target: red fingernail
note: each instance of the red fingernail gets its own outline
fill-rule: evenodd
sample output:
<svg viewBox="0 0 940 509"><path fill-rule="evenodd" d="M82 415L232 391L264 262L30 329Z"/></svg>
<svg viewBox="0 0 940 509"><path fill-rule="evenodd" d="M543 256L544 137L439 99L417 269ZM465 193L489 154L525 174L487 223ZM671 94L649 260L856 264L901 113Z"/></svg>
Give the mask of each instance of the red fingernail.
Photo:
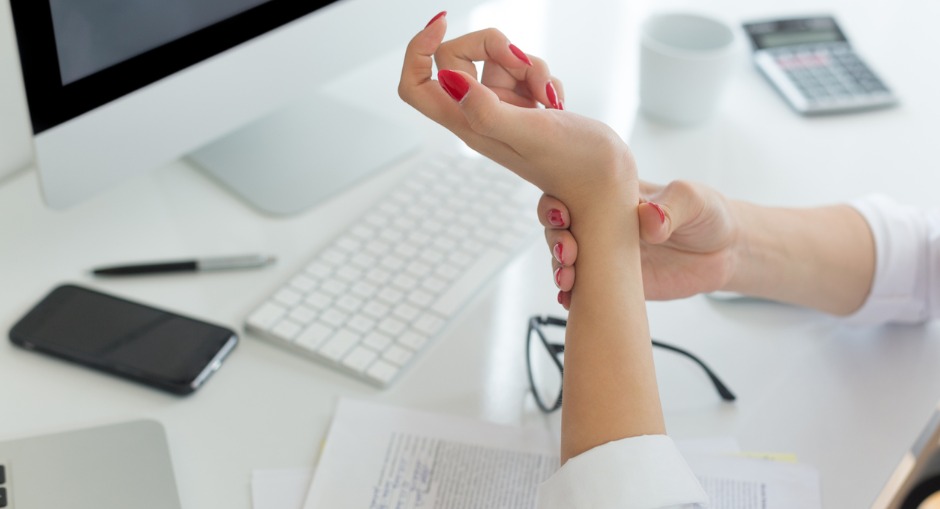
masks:
<svg viewBox="0 0 940 509"><path fill-rule="evenodd" d="M560 110L564 110L563 105L559 98L556 89L551 81L546 84L546 93L549 100L550 105L555 109Z"/></svg>
<svg viewBox="0 0 940 509"><path fill-rule="evenodd" d="M564 221L563 217L561 213L558 209L551 209L548 213L548 217L549 223L553 226L558 226L556 227L564 226Z"/></svg>
<svg viewBox="0 0 940 509"><path fill-rule="evenodd" d="M427 28L439 19L447 15L447 11L442 11L433 17L427 24L425 28Z"/></svg>
<svg viewBox="0 0 940 509"><path fill-rule="evenodd" d="M665 224L665 220L666 218L665 213L661 206L657 204L652 202L648 202L650 206L652 206L658 213L660 217L661 223Z"/></svg>
<svg viewBox="0 0 940 509"><path fill-rule="evenodd" d="M513 44L509 44L509 49L516 57L529 66L533 65L531 61L525 53Z"/></svg>
<svg viewBox="0 0 940 509"><path fill-rule="evenodd" d="M561 242L557 242L553 248L553 254L555 258L560 264L564 264L563 257L563 246Z"/></svg>
<svg viewBox="0 0 940 509"><path fill-rule="evenodd" d="M443 89L458 103L462 101L468 92L470 87L465 78L457 72L445 69L438 72L438 80Z"/></svg>
<svg viewBox="0 0 940 509"><path fill-rule="evenodd" d="M561 284L561 278L560 280L561 275L562 267L558 267L555 271L554 273L554 277L555 283L558 288L560 288Z"/></svg>
<svg viewBox="0 0 940 509"><path fill-rule="evenodd" d="M562 299L563 295L563 291L559 291L557 297L558 303L562 305L563 305Z"/></svg>

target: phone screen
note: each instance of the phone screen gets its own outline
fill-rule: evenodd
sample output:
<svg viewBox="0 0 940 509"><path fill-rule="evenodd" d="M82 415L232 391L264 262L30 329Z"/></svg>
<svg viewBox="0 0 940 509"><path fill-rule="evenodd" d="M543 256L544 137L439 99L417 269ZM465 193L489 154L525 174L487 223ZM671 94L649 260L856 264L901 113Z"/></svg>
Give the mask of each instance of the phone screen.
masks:
<svg viewBox="0 0 940 509"><path fill-rule="evenodd" d="M73 285L64 285L56 288L11 329L10 338L15 344L62 357L179 393L192 392L215 369L237 340L235 334L229 329Z"/></svg>

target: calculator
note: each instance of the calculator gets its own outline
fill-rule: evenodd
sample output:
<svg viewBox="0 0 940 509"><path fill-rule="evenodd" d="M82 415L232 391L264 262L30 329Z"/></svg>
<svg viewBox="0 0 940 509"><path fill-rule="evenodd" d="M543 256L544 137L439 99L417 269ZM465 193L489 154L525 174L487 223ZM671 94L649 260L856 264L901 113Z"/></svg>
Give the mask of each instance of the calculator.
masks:
<svg viewBox="0 0 940 509"><path fill-rule="evenodd" d="M797 112L805 115L856 111L895 105L897 101L895 95L856 53L832 16L773 20L745 23L743 26L752 43L754 63L762 73Z"/></svg>

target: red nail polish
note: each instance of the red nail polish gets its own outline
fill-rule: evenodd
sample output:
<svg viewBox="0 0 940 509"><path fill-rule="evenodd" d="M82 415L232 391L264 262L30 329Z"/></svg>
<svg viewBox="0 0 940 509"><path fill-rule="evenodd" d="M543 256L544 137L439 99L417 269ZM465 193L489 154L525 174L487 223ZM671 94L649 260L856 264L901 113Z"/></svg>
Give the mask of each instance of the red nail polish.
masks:
<svg viewBox="0 0 940 509"><path fill-rule="evenodd" d="M460 102L464 99L470 88L469 84L464 77L457 72L445 69L438 72L438 79L439 83L442 87L455 101Z"/></svg>
<svg viewBox="0 0 940 509"><path fill-rule="evenodd" d="M557 300L559 304L563 305L562 299L563 295L563 291L559 291L557 296Z"/></svg>
<svg viewBox="0 0 940 509"><path fill-rule="evenodd" d="M442 11L433 17L427 24L425 28L427 28L439 19L447 15L447 11Z"/></svg>
<svg viewBox="0 0 940 509"><path fill-rule="evenodd" d="M562 267L558 267L555 271L554 273L554 277L555 283L558 288L560 288L561 284L561 278L560 280L561 275Z"/></svg>
<svg viewBox="0 0 940 509"><path fill-rule="evenodd" d="M665 224L665 220L666 218L665 213L661 206L657 204L652 202L648 202L650 206L652 206L658 213L660 217L661 223Z"/></svg>
<svg viewBox="0 0 940 509"><path fill-rule="evenodd" d="M557 242L553 248L553 254L555 258L560 264L564 264L563 257L563 246L561 242Z"/></svg>
<svg viewBox="0 0 940 509"><path fill-rule="evenodd" d="M564 226L564 221L563 217L561 213L558 209L551 209L548 213L548 219L550 224L557 227Z"/></svg>
<svg viewBox="0 0 940 509"><path fill-rule="evenodd" d="M513 44L509 44L509 48L512 53L520 60L525 63L529 66L533 65L531 61L527 55L521 50Z"/></svg>
<svg viewBox="0 0 940 509"><path fill-rule="evenodd" d="M559 98L556 89L551 81L546 84L546 93L549 100L550 105L555 109L560 110L564 110L563 105Z"/></svg>

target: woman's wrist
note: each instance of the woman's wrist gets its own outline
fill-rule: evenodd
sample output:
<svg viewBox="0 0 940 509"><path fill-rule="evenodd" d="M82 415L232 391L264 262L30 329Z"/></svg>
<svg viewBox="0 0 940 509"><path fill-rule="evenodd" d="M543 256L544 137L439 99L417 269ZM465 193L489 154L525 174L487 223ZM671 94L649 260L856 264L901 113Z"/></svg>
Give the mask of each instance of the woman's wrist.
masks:
<svg viewBox="0 0 940 509"><path fill-rule="evenodd" d="M870 290L874 269L874 249L871 234L863 218L848 206L832 206L802 209L762 207L742 202L733 202L733 213L738 221L737 236L731 258L731 275L724 289L750 295L809 307L837 315L851 314L863 304Z"/></svg>
<svg viewBox="0 0 940 509"><path fill-rule="evenodd" d="M735 200L726 199L733 226L732 243L728 250L727 263L727 272L723 284L717 289L753 295L761 285L762 274L768 273L768 266L767 253L772 250L767 244L772 239L761 235L762 229L755 224L757 212L752 204Z"/></svg>

